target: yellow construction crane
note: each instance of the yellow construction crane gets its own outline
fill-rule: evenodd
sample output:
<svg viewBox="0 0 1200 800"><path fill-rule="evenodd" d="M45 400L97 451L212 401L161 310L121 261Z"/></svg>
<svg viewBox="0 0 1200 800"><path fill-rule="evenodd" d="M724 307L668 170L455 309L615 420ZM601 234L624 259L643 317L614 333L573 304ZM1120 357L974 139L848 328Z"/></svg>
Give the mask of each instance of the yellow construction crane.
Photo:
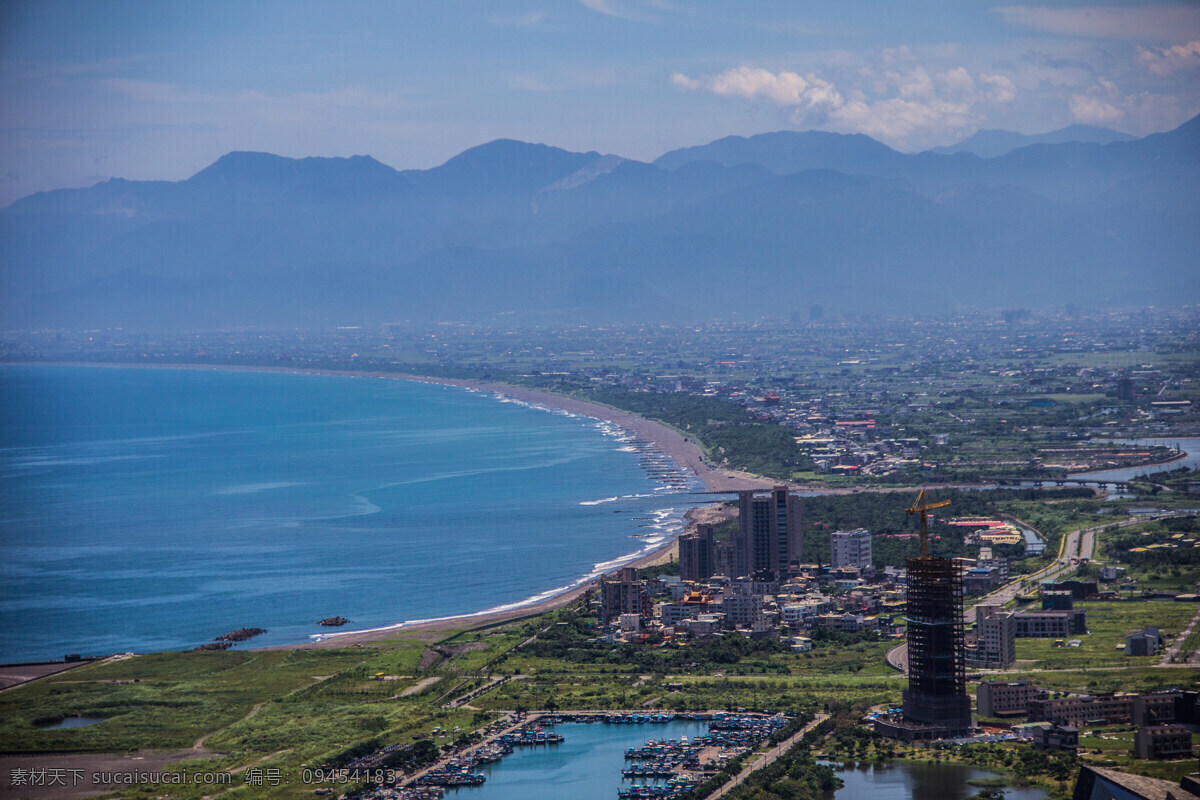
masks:
<svg viewBox="0 0 1200 800"><path fill-rule="evenodd" d="M922 487L913 506L905 510L910 514L920 514L920 557L928 557L928 511L950 505L951 500L945 500L933 503L924 503L925 491Z"/></svg>

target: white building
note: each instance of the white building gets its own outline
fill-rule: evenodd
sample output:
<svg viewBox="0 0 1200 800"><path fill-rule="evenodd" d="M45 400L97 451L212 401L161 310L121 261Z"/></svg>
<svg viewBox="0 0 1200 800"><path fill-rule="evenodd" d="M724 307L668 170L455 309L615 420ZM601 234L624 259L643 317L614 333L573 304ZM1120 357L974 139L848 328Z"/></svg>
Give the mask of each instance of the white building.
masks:
<svg viewBox="0 0 1200 800"><path fill-rule="evenodd" d="M976 607L976 646L973 658L968 657L973 666L1001 669L1011 666L1015 660L1015 619L1012 614L999 605L982 605Z"/></svg>
<svg viewBox="0 0 1200 800"><path fill-rule="evenodd" d="M848 531L839 531L831 533L831 542L832 564L833 568L855 566L864 570L872 568L871 534L865 529L859 529Z"/></svg>

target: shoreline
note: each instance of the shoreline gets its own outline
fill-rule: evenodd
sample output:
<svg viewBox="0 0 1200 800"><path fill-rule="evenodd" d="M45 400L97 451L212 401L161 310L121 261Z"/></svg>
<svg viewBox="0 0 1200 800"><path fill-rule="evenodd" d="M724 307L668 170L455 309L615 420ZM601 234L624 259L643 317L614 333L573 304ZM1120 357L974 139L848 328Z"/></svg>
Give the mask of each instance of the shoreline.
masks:
<svg viewBox="0 0 1200 800"><path fill-rule="evenodd" d="M371 371L349 371L292 367L193 364L160 364L68 362L19 362L29 365L115 368L172 369L274 373L349 378L385 379L454 387L570 413L610 423L650 443L679 467L703 483L707 492L731 492L741 489L767 489L774 481L716 468L707 462L701 447L678 431L656 421L608 406L539 390L490 381L434 377L403 373ZM577 600L597 585L598 578L592 578L560 591L550 590L530 595L534 598L551 591L556 593L532 602L518 601L511 607L494 611L484 610L425 620L403 621L377 628L311 634L308 641L257 648L249 647L244 651L346 647L381 640L401 634L477 629L537 615L561 608ZM668 562L678 556L677 534L664 541L660 547L635 557L622 565L640 568ZM701 506L685 512L683 533L688 530Z"/></svg>

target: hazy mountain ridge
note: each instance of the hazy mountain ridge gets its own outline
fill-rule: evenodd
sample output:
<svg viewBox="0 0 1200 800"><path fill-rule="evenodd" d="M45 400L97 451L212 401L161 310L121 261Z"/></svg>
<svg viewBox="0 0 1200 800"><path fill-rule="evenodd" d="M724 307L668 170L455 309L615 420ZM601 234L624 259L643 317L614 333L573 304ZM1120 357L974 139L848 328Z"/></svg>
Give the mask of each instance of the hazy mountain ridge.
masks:
<svg viewBox="0 0 1200 800"><path fill-rule="evenodd" d="M1072 142L1107 144L1119 141L1131 141L1138 137L1106 128L1088 125L1076 124L1058 130L1032 135L997 129L981 129L971 136L953 145L931 148L930 152L937 154L969 153L985 158L997 157L1023 147L1035 144L1058 144Z"/></svg>
<svg viewBox="0 0 1200 800"><path fill-rule="evenodd" d="M396 170L367 156L293 159L259 153L231 153L180 182L110 180L89 188L33 194L0 211L5 327L205 327L231 325L314 325L464 318L569 319L699 318L737 314L786 314L812 303L883 311L901 303L987 305L1200 301L1194 258L1200 243L1194 224L1200 183L1199 117L1170 132L1131 141L1029 145L989 160L973 154L900 153L863 135L782 132L726 139L665 154L652 163L502 139L471 149L430 170Z"/></svg>

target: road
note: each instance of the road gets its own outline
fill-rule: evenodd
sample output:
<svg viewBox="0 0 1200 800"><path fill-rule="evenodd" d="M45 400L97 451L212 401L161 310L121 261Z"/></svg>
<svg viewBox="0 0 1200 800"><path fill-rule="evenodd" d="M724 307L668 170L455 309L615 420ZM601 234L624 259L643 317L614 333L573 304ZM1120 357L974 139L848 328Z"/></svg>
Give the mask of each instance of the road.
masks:
<svg viewBox="0 0 1200 800"><path fill-rule="evenodd" d="M798 732L766 752L759 755L731 780L709 795L705 800L716 800L731 791L742 783L755 771L768 765L792 748L803 736L829 717L828 714L818 713L813 720Z"/></svg>
<svg viewBox="0 0 1200 800"><path fill-rule="evenodd" d="M1160 659L1159 666L1165 666L1170 665L1172 661L1180 651L1184 643L1200 621L1200 607L1196 612L1185 628L1177 635L1172 643L1165 651ZM1186 659L1187 663L1195 663L1200 660L1200 648L1192 653L1190 658Z"/></svg>

